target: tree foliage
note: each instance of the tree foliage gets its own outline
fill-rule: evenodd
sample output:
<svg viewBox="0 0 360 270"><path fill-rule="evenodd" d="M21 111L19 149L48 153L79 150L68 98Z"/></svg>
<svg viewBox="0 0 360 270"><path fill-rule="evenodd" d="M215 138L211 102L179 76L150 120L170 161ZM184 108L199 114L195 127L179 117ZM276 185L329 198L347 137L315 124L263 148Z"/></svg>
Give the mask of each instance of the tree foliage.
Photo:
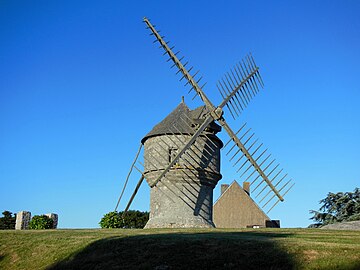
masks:
<svg viewBox="0 0 360 270"><path fill-rule="evenodd" d="M310 210L310 212L313 216L310 218L316 222L315 226L321 226L333 223L345 221L349 221L360 220L360 188L355 188L354 192L347 192L329 193L324 199L320 200L321 206L319 210L320 211Z"/></svg>
<svg viewBox="0 0 360 270"><path fill-rule="evenodd" d="M0 230L13 229L15 229L16 217L15 213L13 217L13 214L9 211L4 211L3 213L2 211L3 217L0 218Z"/></svg>
<svg viewBox="0 0 360 270"><path fill-rule="evenodd" d="M53 227L53 220L47 216L45 215L35 215L31 220L29 223L29 229L52 229Z"/></svg>
<svg viewBox="0 0 360 270"><path fill-rule="evenodd" d="M103 228L138 228L144 228L149 218L149 212L144 212L132 210L130 210L125 213L123 211L119 212L110 212L104 215L104 216L99 223L102 229Z"/></svg>

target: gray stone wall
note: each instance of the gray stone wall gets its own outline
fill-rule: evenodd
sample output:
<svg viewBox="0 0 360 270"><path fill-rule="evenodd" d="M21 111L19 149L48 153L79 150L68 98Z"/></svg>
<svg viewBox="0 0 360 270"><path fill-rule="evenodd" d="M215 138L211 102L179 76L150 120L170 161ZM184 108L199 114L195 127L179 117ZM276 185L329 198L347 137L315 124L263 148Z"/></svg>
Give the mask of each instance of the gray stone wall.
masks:
<svg viewBox="0 0 360 270"><path fill-rule="evenodd" d="M191 136L175 135L164 135L162 136L158 136L147 139L144 145L145 171L159 170L163 169L168 165L172 155L172 152L179 151L181 147ZM211 143L208 138L203 139L205 140L199 139L191 146L191 150L184 153L176 165L198 168L213 172L218 174L220 171L220 143L214 140Z"/></svg>
<svg viewBox="0 0 360 270"><path fill-rule="evenodd" d="M53 229L57 229L58 221L58 215L53 213L47 213L49 214L44 214L53 220Z"/></svg>
<svg viewBox="0 0 360 270"><path fill-rule="evenodd" d="M31 219L31 212L25 211L21 211L16 214L16 220L15 229L18 230L24 230L28 229L29 223Z"/></svg>
<svg viewBox="0 0 360 270"><path fill-rule="evenodd" d="M203 139L198 139L189 151L185 152L181 158L157 185L151 189L150 204L150 219L145 228L182 227L214 227L212 219L213 190L217 183L221 179L220 168L220 143L216 140L205 143ZM147 139L144 144L145 171L144 174L149 186L153 183L170 162L174 155L174 151L181 150L179 139L183 142L188 140L191 136L169 135L164 135Z"/></svg>

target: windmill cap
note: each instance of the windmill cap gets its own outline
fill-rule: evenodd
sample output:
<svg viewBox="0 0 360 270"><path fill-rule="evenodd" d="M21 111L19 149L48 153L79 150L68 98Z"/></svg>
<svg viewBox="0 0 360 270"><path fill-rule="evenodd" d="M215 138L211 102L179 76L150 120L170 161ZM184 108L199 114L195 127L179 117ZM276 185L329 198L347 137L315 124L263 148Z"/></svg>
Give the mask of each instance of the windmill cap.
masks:
<svg viewBox="0 0 360 270"><path fill-rule="evenodd" d="M199 107L193 110L190 110L183 100L172 112L159 123L140 141L143 145L148 138L162 135L171 134L187 134L191 135L194 134L194 130L188 126L181 123L181 119L190 119L196 124L202 125L204 119L203 117L207 111L206 107L204 106ZM214 134L221 131L221 127L214 122L213 122L208 126L213 130ZM220 143L220 147L224 146L221 141L217 136L210 133L208 136L216 140ZM173 131L176 130L176 132Z"/></svg>

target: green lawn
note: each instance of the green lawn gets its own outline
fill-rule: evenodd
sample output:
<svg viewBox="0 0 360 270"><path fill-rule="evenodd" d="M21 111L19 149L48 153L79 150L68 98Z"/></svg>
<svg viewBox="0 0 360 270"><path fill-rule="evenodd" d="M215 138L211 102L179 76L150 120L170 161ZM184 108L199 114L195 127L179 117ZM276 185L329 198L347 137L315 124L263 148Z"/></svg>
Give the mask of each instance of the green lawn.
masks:
<svg viewBox="0 0 360 270"><path fill-rule="evenodd" d="M267 269L360 269L360 231L338 231L307 229L174 229L129 230L111 229L93 229L91 230L57 230L35 231L0 231L0 269L135 269Z"/></svg>

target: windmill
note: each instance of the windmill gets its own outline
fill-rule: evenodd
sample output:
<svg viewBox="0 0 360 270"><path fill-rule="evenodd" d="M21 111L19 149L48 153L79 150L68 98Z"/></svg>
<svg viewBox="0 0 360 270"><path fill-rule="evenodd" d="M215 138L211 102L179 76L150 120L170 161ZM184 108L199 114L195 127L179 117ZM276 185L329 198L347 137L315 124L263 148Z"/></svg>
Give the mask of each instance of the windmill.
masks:
<svg viewBox="0 0 360 270"><path fill-rule="evenodd" d="M194 98L199 96L204 105L191 111L183 100L173 112L157 125L142 139L139 150L131 167L115 209L117 209L131 174L134 168L140 173L140 178L125 208L126 213L145 178L151 189L150 194L150 218L146 227L213 227L212 217L213 189L221 178L220 167L220 148L225 149L230 162L242 179L250 183L254 197L260 207L269 212L278 203L284 201L284 197L293 186L292 179L286 180L287 176L267 151L254 135L244 124L237 131L233 130L225 119L225 109L233 119L237 119L250 102L263 86L263 82L253 56L249 54L232 68L216 85L223 101L217 106L212 103L203 90L206 83L200 84L202 77L198 76L199 71L194 72L188 61L184 62L184 57L179 57L179 51L174 53L175 46L170 46L148 18L143 18L144 22L155 38L154 43L158 43L163 50L168 59L177 70L176 74L181 74L180 81L185 81L185 85L190 87L188 93L194 94ZM215 134L223 130L228 134L229 140L225 145ZM144 145L143 162L139 161L142 168L135 164Z"/></svg>

